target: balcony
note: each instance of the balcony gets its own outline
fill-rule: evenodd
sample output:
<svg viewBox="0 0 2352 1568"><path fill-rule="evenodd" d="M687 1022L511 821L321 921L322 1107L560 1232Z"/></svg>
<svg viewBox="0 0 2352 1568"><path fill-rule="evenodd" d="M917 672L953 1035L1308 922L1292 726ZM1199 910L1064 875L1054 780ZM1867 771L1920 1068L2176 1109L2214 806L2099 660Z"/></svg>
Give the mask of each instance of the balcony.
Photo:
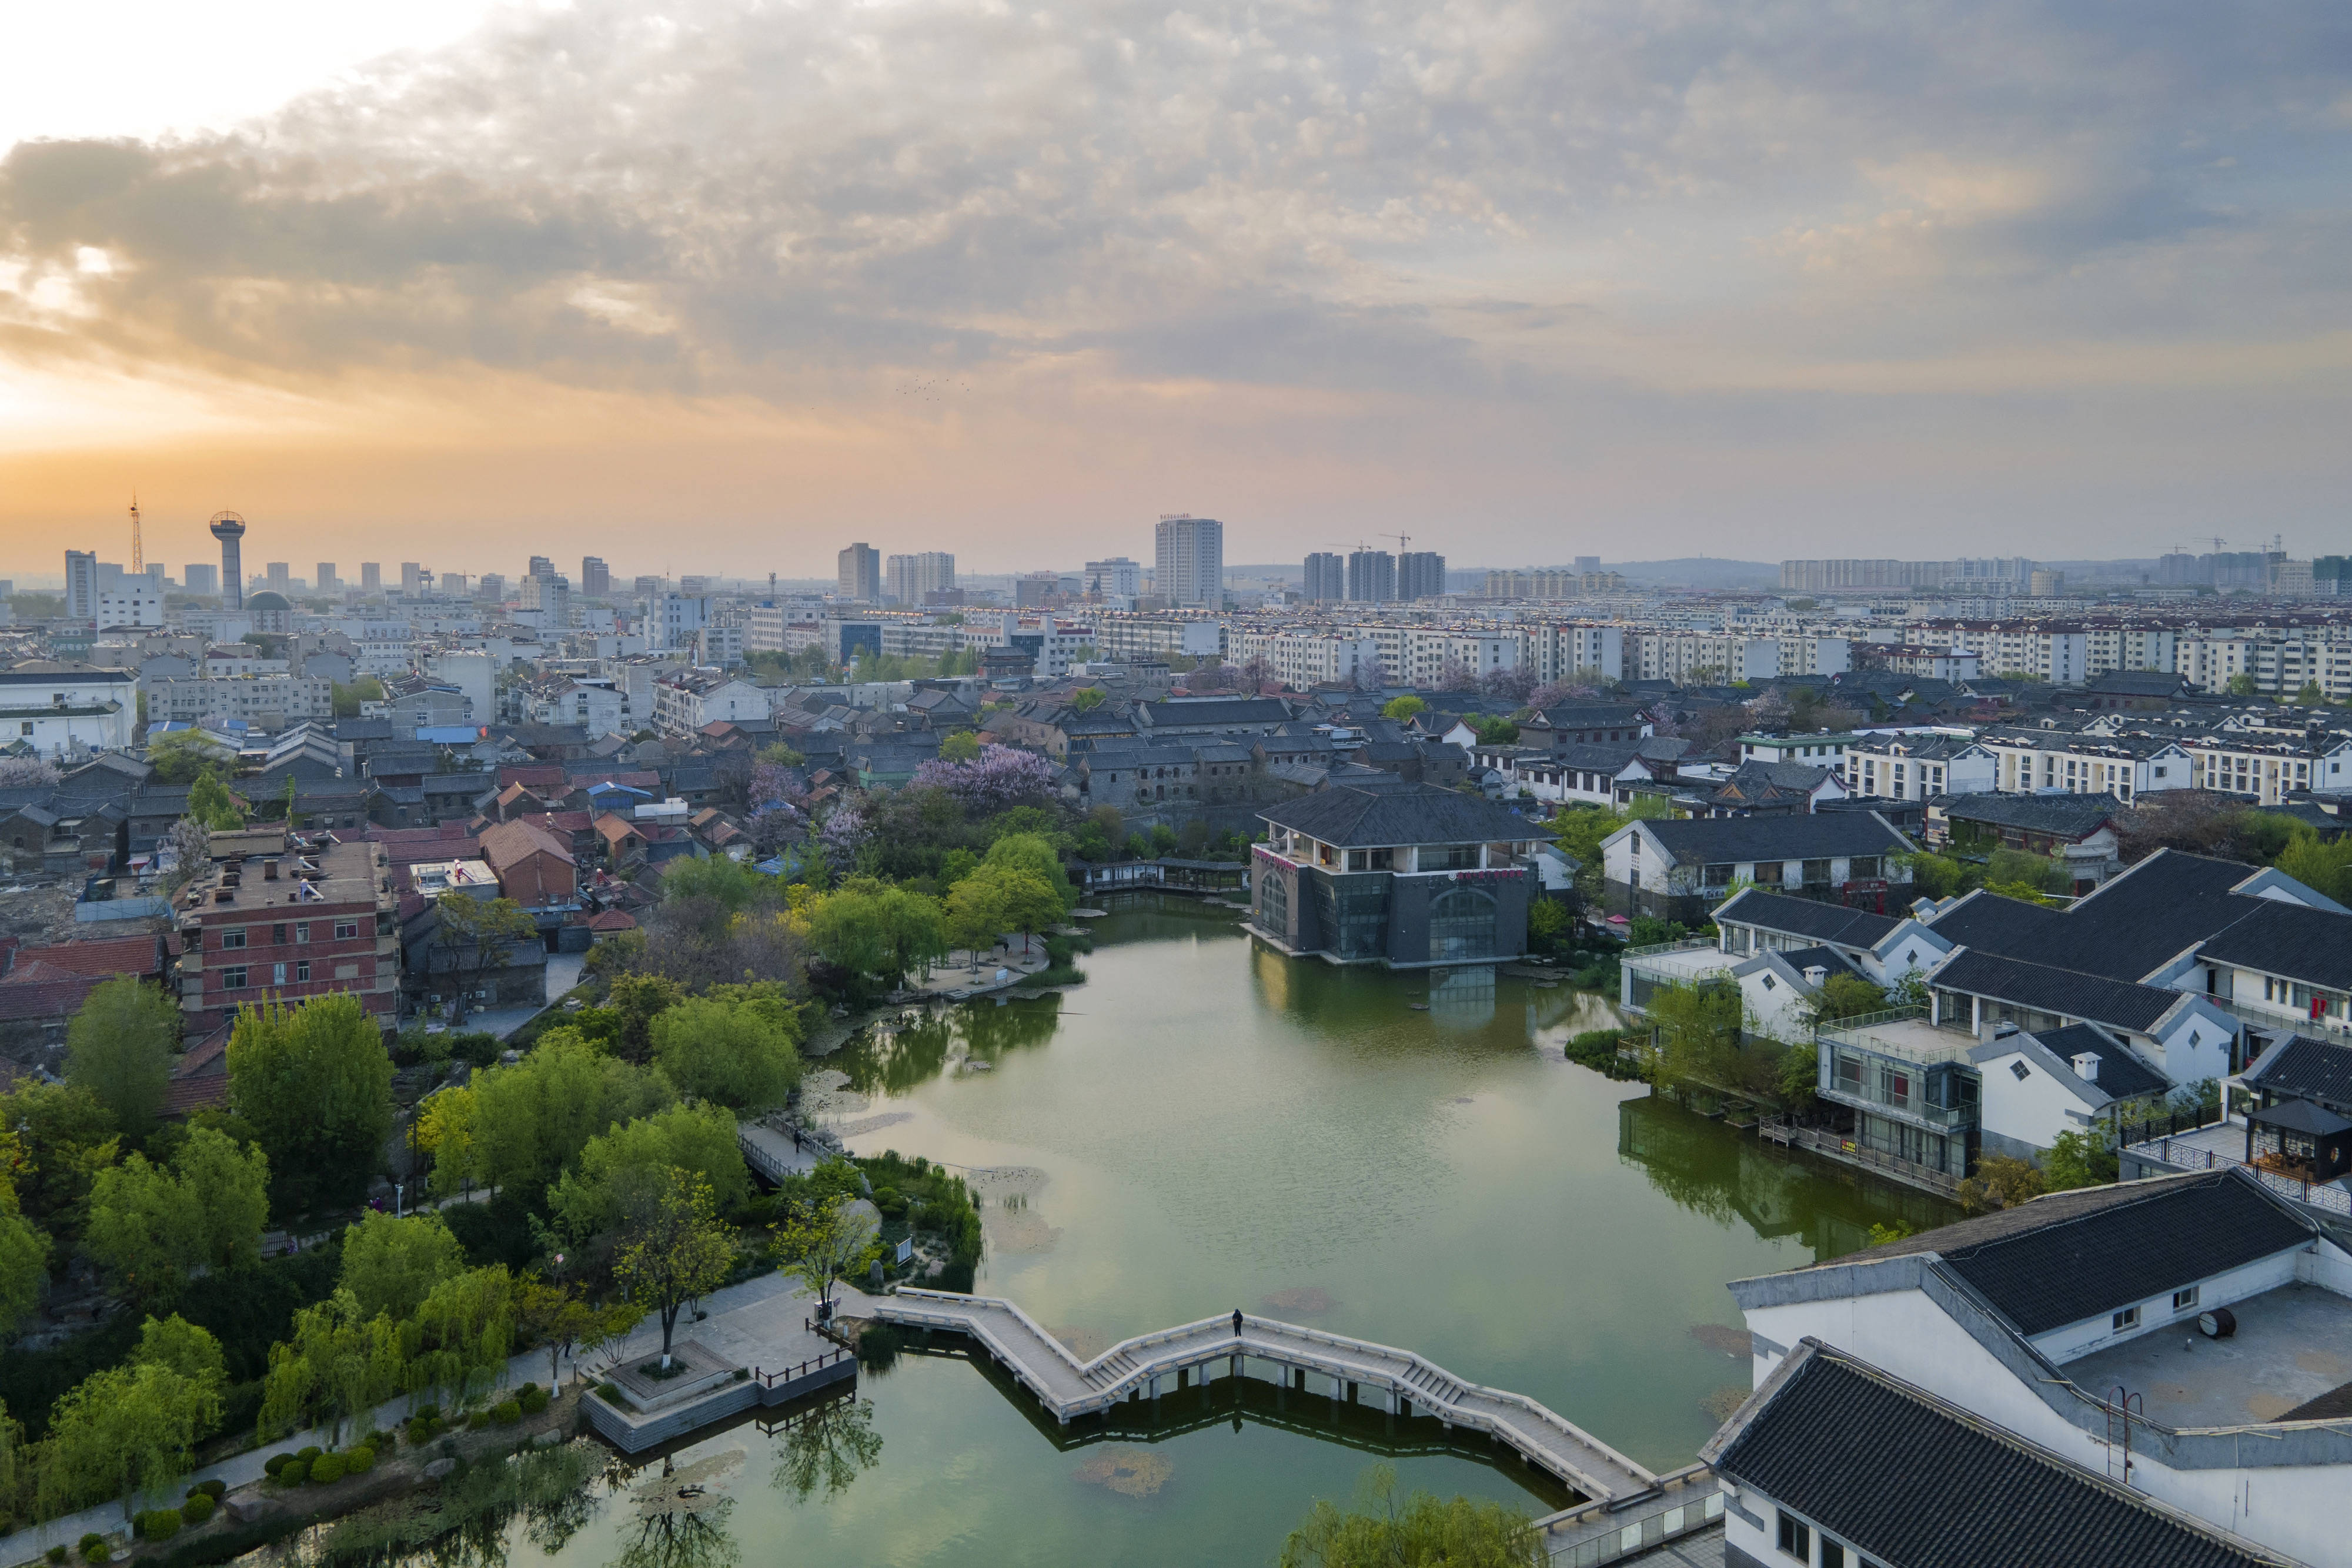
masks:
<svg viewBox="0 0 2352 1568"><path fill-rule="evenodd" d="M1978 1122L1977 1105L1939 1103L1930 1096L1930 1082L1938 1084L1948 1098L1961 1087L1958 1080L1977 1040L1969 1033L1929 1025L1920 1009L1863 1016L1820 1030L1817 1092L1824 1097L1858 1109L1890 1114L1934 1133L1952 1133Z"/></svg>

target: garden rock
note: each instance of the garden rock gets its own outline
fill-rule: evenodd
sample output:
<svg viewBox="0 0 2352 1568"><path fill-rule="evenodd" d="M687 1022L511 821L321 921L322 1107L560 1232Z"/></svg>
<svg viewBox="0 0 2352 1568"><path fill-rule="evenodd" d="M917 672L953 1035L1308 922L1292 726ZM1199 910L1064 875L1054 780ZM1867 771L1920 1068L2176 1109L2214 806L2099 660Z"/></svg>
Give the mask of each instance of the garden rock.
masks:
<svg viewBox="0 0 2352 1568"><path fill-rule="evenodd" d="M240 1523L247 1523L277 1511L279 1506L276 1500L260 1496L232 1496L226 1499L224 1507L232 1519Z"/></svg>
<svg viewBox="0 0 2352 1568"><path fill-rule="evenodd" d="M457 1468L457 1460L453 1457L445 1457L434 1460L425 1465L423 1472L426 1479L437 1480L446 1477Z"/></svg>
<svg viewBox="0 0 2352 1568"><path fill-rule="evenodd" d="M562 1433L554 1427L535 1434L531 1440L533 1446L539 1448L550 1448L560 1445L563 1440Z"/></svg>

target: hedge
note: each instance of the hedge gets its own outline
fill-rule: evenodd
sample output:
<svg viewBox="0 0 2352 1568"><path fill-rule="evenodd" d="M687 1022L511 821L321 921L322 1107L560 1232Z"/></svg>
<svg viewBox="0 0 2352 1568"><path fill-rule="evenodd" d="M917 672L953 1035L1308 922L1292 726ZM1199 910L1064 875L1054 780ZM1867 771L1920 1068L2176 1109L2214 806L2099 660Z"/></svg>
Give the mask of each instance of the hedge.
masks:
<svg viewBox="0 0 2352 1568"><path fill-rule="evenodd" d="M213 1516L217 1505L210 1492L198 1490L192 1493L185 1500L179 1511L185 1523L192 1526L204 1524Z"/></svg>
<svg viewBox="0 0 2352 1568"><path fill-rule="evenodd" d="M377 1456L373 1448L364 1445L361 1445L345 1451L343 1456L345 1474L362 1474L373 1469L376 1462Z"/></svg>
<svg viewBox="0 0 2352 1568"><path fill-rule="evenodd" d="M325 1485L340 1480L345 1472L346 1465L345 1456L339 1452L330 1452L310 1462L309 1479L312 1483Z"/></svg>

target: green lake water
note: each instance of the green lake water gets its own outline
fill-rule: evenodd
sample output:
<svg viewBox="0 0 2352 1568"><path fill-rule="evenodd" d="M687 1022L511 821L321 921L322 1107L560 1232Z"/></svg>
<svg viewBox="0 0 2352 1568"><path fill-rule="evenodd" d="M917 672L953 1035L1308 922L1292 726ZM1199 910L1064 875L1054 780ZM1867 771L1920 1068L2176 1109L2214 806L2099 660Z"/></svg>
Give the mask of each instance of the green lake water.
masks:
<svg viewBox="0 0 2352 1568"><path fill-rule="evenodd" d="M1416 1350L1458 1375L1529 1395L1654 1469L1688 1463L1749 1375L1726 1281L1852 1251L1875 1221L1937 1224L1950 1212L1928 1197L1777 1149L1563 1060L1564 1040L1612 1020L1601 998L1475 971L1401 976L1285 959L1243 935L1232 912L1173 899L1128 903L1095 925L1087 984L1057 998L971 1004L862 1040L829 1061L866 1100L838 1113L855 1152L898 1151L1021 1176L1018 1207L992 1199L978 1291L1010 1298L1087 1355L1118 1338L1241 1308ZM1001 1379L944 1342L860 1384L882 1444L878 1462L836 1492L799 1497L769 1482L788 1437L742 1425L683 1449L674 1463L730 1467L724 1508L699 1518L693 1549L646 1553L627 1493L599 1494L585 1523L551 1554L517 1523L507 1533L513 1562L640 1568L722 1568L727 1561L911 1564L1265 1563L1316 1497L1346 1500L1373 1461L1388 1457L1404 1486L1499 1497L1540 1513L1569 1500L1512 1460L1423 1422L1333 1410L1328 1398L1223 1385L1162 1400L1157 1427L1136 1406L1125 1430L1056 1429Z"/></svg>

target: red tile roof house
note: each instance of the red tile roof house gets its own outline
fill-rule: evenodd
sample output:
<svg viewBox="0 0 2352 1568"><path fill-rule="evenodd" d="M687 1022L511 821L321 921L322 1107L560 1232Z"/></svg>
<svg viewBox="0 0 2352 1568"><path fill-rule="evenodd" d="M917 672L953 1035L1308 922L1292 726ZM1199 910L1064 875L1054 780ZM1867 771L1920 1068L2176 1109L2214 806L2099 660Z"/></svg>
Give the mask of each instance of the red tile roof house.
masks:
<svg viewBox="0 0 2352 1568"><path fill-rule="evenodd" d="M0 976L0 1051L21 1065L57 1071L71 1019L89 992L109 979L124 974L161 983L164 973L164 941L157 933L41 946L17 946L10 953L7 971Z"/></svg>
<svg viewBox="0 0 2352 1568"><path fill-rule="evenodd" d="M579 902L577 865L566 836L561 837L534 822L520 820L485 828L478 840L478 852L499 878L501 895L533 912L576 909Z"/></svg>

